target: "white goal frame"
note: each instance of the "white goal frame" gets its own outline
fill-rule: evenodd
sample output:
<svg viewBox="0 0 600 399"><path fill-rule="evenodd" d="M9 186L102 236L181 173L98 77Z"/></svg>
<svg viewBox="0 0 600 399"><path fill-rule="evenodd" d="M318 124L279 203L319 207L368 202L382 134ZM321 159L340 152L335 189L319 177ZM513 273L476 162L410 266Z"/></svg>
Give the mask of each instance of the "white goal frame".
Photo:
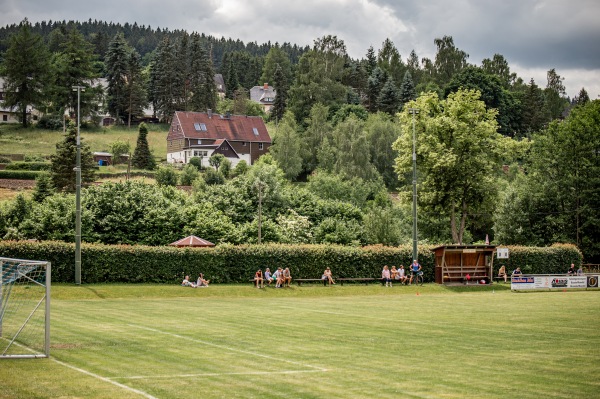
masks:
<svg viewBox="0 0 600 399"><path fill-rule="evenodd" d="M46 358L50 356L50 300L51 278L51 263L46 261L16 259L0 257L0 359L7 358Z"/></svg>

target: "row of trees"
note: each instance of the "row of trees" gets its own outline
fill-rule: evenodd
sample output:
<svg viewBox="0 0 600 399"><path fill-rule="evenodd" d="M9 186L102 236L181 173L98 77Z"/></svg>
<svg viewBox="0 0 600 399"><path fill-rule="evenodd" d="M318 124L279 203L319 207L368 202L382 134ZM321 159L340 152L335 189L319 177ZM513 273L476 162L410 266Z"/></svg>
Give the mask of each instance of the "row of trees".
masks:
<svg viewBox="0 0 600 399"><path fill-rule="evenodd" d="M355 60L348 56L344 42L335 36L325 36L316 40L311 48L275 44L255 45L216 39L202 34L179 31L169 32L128 25L119 31L117 25L106 26L99 22L37 24L33 27L26 19L21 24L0 30L0 36L10 34L0 73L7 81L7 106L17 106L24 120L29 105L49 114L58 114L64 110L73 110L76 98L70 89L74 85L89 86L82 98L83 115L91 115L107 111L119 120L128 121L140 116L147 105L151 104L158 117L168 122L174 110L204 111L208 108L257 114L260 109L244 106L250 87L268 82L276 88L278 95L272 116L279 121L288 109L292 111L298 124L303 129L311 107L318 103L329 106L330 118L344 105L360 105L371 113L381 111L393 115L421 92L434 91L442 99L462 87L479 90L487 107L496 109L500 132L507 136L528 137L553 120L564 116L571 100L565 94L564 79L553 69L549 70L546 88L540 88L533 79L526 83L514 73L502 55L496 54L477 65L468 63L468 54L457 48L451 36L434 39L436 54L434 59L421 58L413 51L403 59L392 41L387 38L377 52L370 46L364 58ZM229 103L217 108L213 76L215 72L221 73L225 79L227 98L241 101L242 105ZM141 37L148 37L153 31L155 47L142 53L135 49ZM101 87L94 87L94 78L105 77L108 82L106 102L102 107ZM97 34L104 31L116 32L100 49ZM589 102L589 97L583 88L573 103Z"/></svg>
<svg viewBox="0 0 600 399"><path fill-rule="evenodd" d="M419 241L427 243L455 242L460 243L482 242L487 234L496 243L545 246L557 242L577 243L588 261L599 260L600 250L597 241L600 216L600 100L577 106L565 121L551 123L549 127L535 134L534 139L517 141L497 133L496 111L487 110L477 91L461 90L443 100L431 92L406 105L421 111L414 116L406 109L399 115L400 123L393 124L384 113L369 116L364 123L351 114L334 128L332 136L326 139L332 151L327 155L323 147L316 157L325 156L331 169L319 167L309 177L307 183L300 186L286 179L287 163L278 161L283 154L275 151L250 167L225 168L228 162L210 162L214 166L200 174L184 171L181 176L193 185L193 195L178 191L165 180L156 186L139 183L105 184L84 189L84 239L93 242L160 245L173 241L185 234L195 234L216 242L242 243L257 242L260 233L263 242L305 243L372 244L397 245L411 240L411 187L408 183L412 160L412 117L415 121L419 190ZM0 212L0 232L4 238L73 239L73 199L71 195L46 193L29 200L22 196L2 206ZM335 136L350 130L350 136L359 136L399 125L398 137L392 146L398 152L392 163L404 182L393 202L381 179L371 177L353 155L343 159L344 150L337 151ZM366 156L371 164L371 173L377 173L372 156ZM295 119L288 113L285 118L291 125Z"/></svg>

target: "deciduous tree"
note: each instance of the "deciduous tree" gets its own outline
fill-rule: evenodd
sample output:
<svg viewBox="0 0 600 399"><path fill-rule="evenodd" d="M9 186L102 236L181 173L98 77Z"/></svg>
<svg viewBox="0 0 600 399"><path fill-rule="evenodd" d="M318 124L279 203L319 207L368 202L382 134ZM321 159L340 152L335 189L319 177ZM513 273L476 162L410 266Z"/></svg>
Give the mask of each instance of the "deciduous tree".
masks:
<svg viewBox="0 0 600 399"><path fill-rule="evenodd" d="M416 108L421 110L417 117L417 162L419 173L420 208L430 214L437 213L445 215L451 228L453 242L462 244L465 233L465 228L469 215L482 211L489 202L488 198L496 196L495 176L500 166L497 161L496 144L499 137L497 131L496 110L487 110L478 92L471 90L460 90L449 95L446 100L440 101L435 93L423 94L400 113L402 134L393 146L399 155L396 161L396 168L399 176L411 175L412 167L412 117L407 108ZM408 193L411 189L411 185L407 183L404 187Z"/></svg>

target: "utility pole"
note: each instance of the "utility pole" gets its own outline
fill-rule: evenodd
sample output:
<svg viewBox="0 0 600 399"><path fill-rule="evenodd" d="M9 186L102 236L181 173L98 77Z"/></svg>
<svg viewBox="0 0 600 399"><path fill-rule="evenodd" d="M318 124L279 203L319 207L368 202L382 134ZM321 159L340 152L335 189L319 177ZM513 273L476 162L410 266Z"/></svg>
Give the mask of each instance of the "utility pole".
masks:
<svg viewBox="0 0 600 399"><path fill-rule="evenodd" d="M72 90L77 92L77 134L76 147L77 151L76 160L76 166L74 170L76 171L76 219L75 242L75 283L80 286L81 282L81 150L80 127L80 93L85 90L83 86L72 86Z"/></svg>
<svg viewBox="0 0 600 399"><path fill-rule="evenodd" d="M416 140L415 119L415 115L419 113L419 109L415 108L410 108L408 109L412 116L413 138L412 162L413 164L413 182L412 180L413 188L413 253L413 260L418 260L418 252L417 245L418 241L417 236L417 182L416 159Z"/></svg>

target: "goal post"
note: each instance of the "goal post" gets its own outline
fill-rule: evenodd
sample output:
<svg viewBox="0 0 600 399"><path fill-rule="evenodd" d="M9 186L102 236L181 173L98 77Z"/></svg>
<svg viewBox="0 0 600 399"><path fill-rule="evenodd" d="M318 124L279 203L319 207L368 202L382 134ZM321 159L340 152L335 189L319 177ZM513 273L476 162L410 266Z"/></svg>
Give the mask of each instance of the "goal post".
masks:
<svg viewBox="0 0 600 399"><path fill-rule="evenodd" d="M0 358L31 358L48 357L50 350L50 303L51 271L50 262L7 258L0 257Z"/></svg>

